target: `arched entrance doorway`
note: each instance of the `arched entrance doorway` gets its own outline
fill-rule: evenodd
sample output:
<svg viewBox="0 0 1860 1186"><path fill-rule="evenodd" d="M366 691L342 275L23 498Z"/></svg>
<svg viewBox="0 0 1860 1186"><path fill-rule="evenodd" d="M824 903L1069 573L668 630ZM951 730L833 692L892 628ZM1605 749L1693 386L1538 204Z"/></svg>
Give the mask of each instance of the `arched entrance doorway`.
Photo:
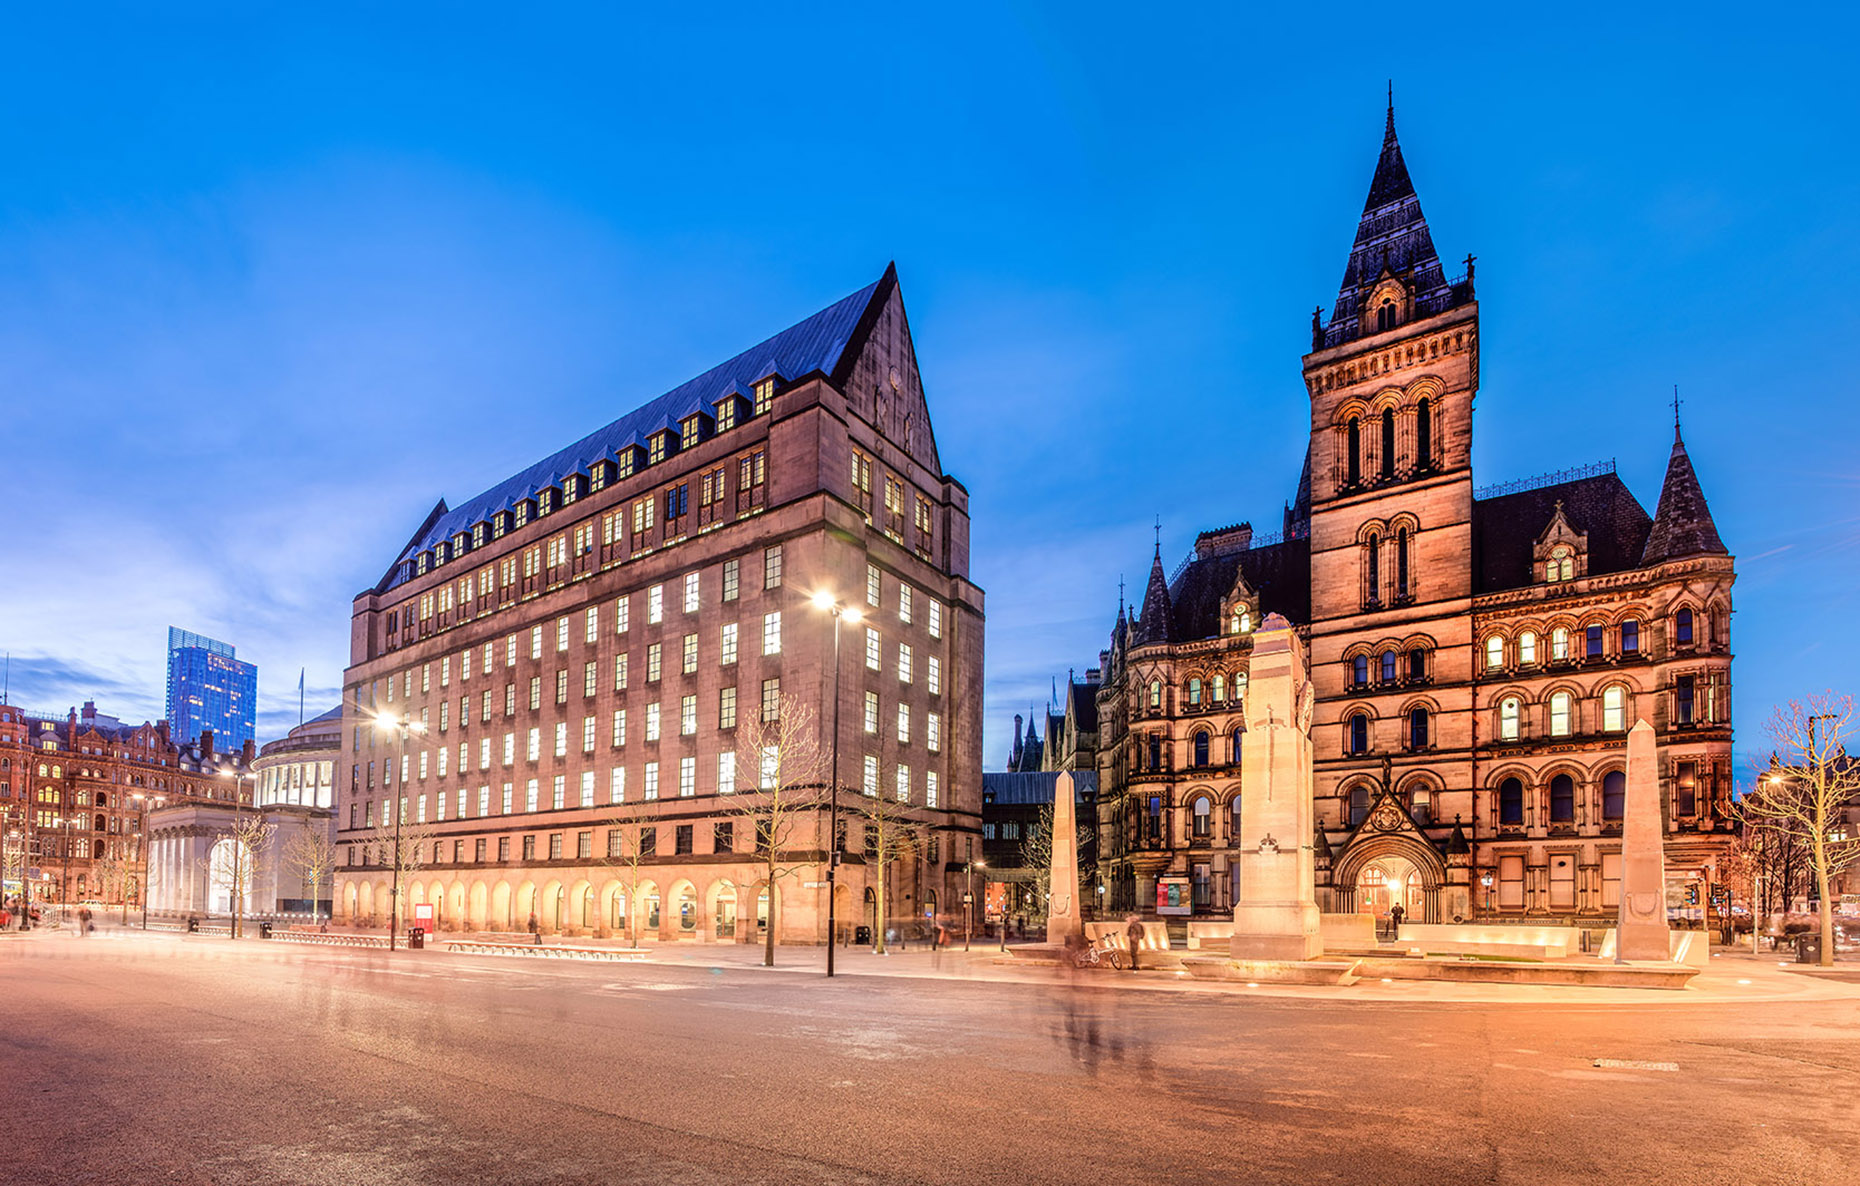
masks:
<svg viewBox="0 0 1860 1186"><path fill-rule="evenodd" d="M1435 923L1440 921L1439 892L1446 878L1446 867L1436 850L1409 834L1386 833L1360 837L1340 854L1332 872L1336 909L1345 912L1370 913L1385 922L1393 905L1401 904L1404 922Z"/></svg>
<svg viewBox="0 0 1860 1186"><path fill-rule="evenodd" d="M1402 907L1404 918L1418 922L1425 908L1425 893L1419 873L1411 862L1400 856L1388 856L1372 862L1359 872L1357 880L1357 910L1387 916L1396 904Z"/></svg>
<svg viewBox="0 0 1860 1186"><path fill-rule="evenodd" d="M713 914L713 938L720 940L734 939L736 930L736 892L732 884L725 882L717 891Z"/></svg>

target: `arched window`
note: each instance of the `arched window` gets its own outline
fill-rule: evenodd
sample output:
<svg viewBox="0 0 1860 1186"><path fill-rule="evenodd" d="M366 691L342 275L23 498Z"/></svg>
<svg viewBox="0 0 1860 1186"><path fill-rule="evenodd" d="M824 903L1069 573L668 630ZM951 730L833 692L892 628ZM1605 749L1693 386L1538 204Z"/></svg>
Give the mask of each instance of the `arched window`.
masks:
<svg viewBox="0 0 1860 1186"><path fill-rule="evenodd" d="M1366 540L1366 558L1367 598L1372 604L1380 600L1380 573L1379 562L1380 536L1372 532Z"/></svg>
<svg viewBox="0 0 1860 1186"><path fill-rule="evenodd" d="M1204 797L1196 799L1193 805L1191 818L1192 834L1195 839L1206 840L1211 836L1211 804L1209 799Z"/></svg>
<svg viewBox="0 0 1860 1186"><path fill-rule="evenodd" d="M1237 632L1242 633L1250 632L1251 628L1251 620L1250 609L1243 607L1237 612L1238 622Z"/></svg>
<svg viewBox="0 0 1860 1186"><path fill-rule="evenodd" d="M1233 679L1233 699L1237 702L1244 701L1248 685L1248 674L1244 672L1238 672Z"/></svg>
<svg viewBox="0 0 1860 1186"><path fill-rule="evenodd" d="M1523 788L1519 778L1506 778L1501 784L1499 790L1499 821L1501 825L1522 825L1524 821L1523 798Z"/></svg>
<svg viewBox="0 0 1860 1186"><path fill-rule="evenodd" d="M1384 480L1392 479L1395 474L1395 448L1396 442L1394 410L1386 407L1381 414L1381 458L1380 465L1381 475Z"/></svg>
<svg viewBox="0 0 1860 1186"><path fill-rule="evenodd" d="M1390 299L1385 298L1377 308L1377 332L1383 332L1395 327L1397 311L1394 302Z"/></svg>
<svg viewBox="0 0 1860 1186"><path fill-rule="evenodd" d="M1550 822L1555 823L1566 823L1574 821L1575 790L1573 781L1568 774L1559 774L1552 779L1550 787Z"/></svg>
<svg viewBox="0 0 1860 1186"><path fill-rule="evenodd" d="M1361 482L1361 455L1360 422L1355 416L1348 421L1347 430L1346 463L1347 485L1353 487Z"/></svg>
<svg viewBox="0 0 1860 1186"><path fill-rule="evenodd" d="M1230 827L1229 844L1238 847L1242 841L1242 799L1237 793L1230 803ZM1236 868L1239 862L1235 862Z"/></svg>
<svg viewBox="0 0 1860 1186"><path fill-rule="evenodd" d="M1416 444L1416 460L1417 468L1423 470L1431 468L1432 458L1432 444L1431 403L1429 399L1424 397L1417 402L1415 414Z"/></svg>
<svg viewBox="0 0 1860 1186"><path fill-rule="evenodd" d="M1205 731L1200 731L1195 734L1193 741L1193 747L1194 767L1205 767L1209 764L1210 756L1210 744L1211 734Z"/></svg>
<svg viewBox="0 0 1860 1186"><path fill-rule="evenodd" d="M1503 667L1504 659L1504 641L1501 636L1493 635L1487 638L1485 643L1486 661L1487 670L1495 670Z"/></svg>
<svg viewBox="0 0 1860 1186"><path fill-rule="evenodd" d="M1427 651L1421 647L1408 651L1408 679L1413 682L1424 682L1427 677Z"/></svg>
<svg viewBox="0 0 1860 1186"><path fill-rule="evenodd" d="M1688 645L1693 642L1694 634L1694 618L1693 611L1689 608L1683 608L1678 611L1675 621L1675 640L1677 644Z"/></svg>
<svg viewBox="0 0 1860 1186"><path fill-rule="evenodd" d="M1625 691L1620 685L1614 685L1605 689L1603 695L1603 729L1607 732L1620 732L1625 730Z"/></svg>
<svg viewBox="0 0 1860 1186"><path fill-rule="evenodd" d="M1573 576L1573 562L1571 550L1567 546L1559 545L1554 548L1546 565L1545 578L1547 582L1558 582L1571 580Z"/></svg>
<svg viewBox="0 0 1860 1186"><path fill-rule="evenodd" d="M1386 650L1381 653L1379 665L1381 680L1385 682L1393 682L1397 675L1397 666L1396 655L1393 650Z"/></svg>
<svg viewBox="0 0 1860 1186"><path fill-rule="evenodd" d="M1202 680L1198 677L1192 677L1188 682L1188 699L1191 707L1200 707L1202 700Z"/></svg>
<svg viewBox="0 0 1860 1186"><path fill-rule="evenodd" d="M1397 548L1397 562L1396 593L1398 597L1407 597L1410 592L1409 582L1410 578L1410 536L1407 528L1403 527L1398 531Z"/></svg>
<svg viewBox="0 0 1860 1186"><path fill-rule="evenodd" d="M1518 637L1518 656L1520 664L1535 664L1537 660L1537 637L1534 631L1524 631Z"/></svg>
<svg viewBox="0 0 1860 1186"><path fill-rule="evenodd" d="M1362 754L1368 752L1368 718L1366 714L1359 712L1352 715L1349 722L1349 752L1353 754Z"/></svg>
<svg viewBox="0 0 1860 1186"><path fill-rule="evenodd" d="M1637 620L1629 619L1621 623L1619 629L1619 650L1625 656L1631 656L1639 654L1639 624Z"/></svg>
<svg viewBox="0 0 1860 1186"><path fill-rule="evenodd" d="M1560 661L1569 659L1569 631L1564 627L1558 627L1553 630L1551 638L1551 657L1553 661Z"/></svg>
<svg viewBox="0 0 1860 1186"><path fill-rule="evenodd" d="M1604 775L1602 782L1602 816L1605 821L1618 821L1623 818L1625 801L1626 781L1624 772L1617 770Z"/></svg>
<svg viewBox="0 0 1860 1186"><path fill-rule="evenodd" d="M1351 789L1349 796L1350 823L1352 827L1360 825L1367 815L1368 811L1369 790L1366 785L1359 784Z"/></svg>
<svg viewBox="0 0 1860 1186"><path fill-rule="evenodd" d="M1409 747L1414 750L1425 750L1429 743L1429 710L1425 707L1417 706L1409 711Z"/></svg>
<svg viewBox="0 0 1860 1186"><path fill-rule="evenodd" d="M1150 685L1149 694L1149 705L1151 709L1159 709L1161 705L1161 683L1157 680L1153 680Z"/></svg>
<svg viewBox="0 0 1860 1186"><path fill-rule="evenodd" d="M1501 702L1499 716L1499 735L1501 740L1517 740L1520 734L1521 702L1518 697L1505 697Z"/></svg>
<svg viewBox="0 0 1860 1186"><path fill-rule="evenodd" d="M1412 798L1410 809L1418 824L1426 825L1431 822L1431 790L1423 785L1412 792Z"/></svg>
<svg viewBox="0 0 1860 1186"><path fill-rule="evenodd" d="M1230 760L1235 765L1239 765L1241 761L1242 747L1242 741L1244 730L1240 727L1236 726L1233 730L1230 737Z"/></svg>
<svg viewBox="0 0 1860 1186"><path fill-rule="evenodd" d="M1212 679L1212 698L1217 703L1223 702L1225 698L1225 678L1223 674L1217 673Z"/></svg>
<svg viewBox="0 0 1860 1186"><path fill-rule="evenodd" d="M1359 654L1352 659L1352 682L1359 687L1367 684L1369 680L1369 660L1367 654Z"/></svg>
<svg viewBox="0 0 1860 1186"><path fill-rule="evenodd" d="M1571 715L1572 699L1568 692L1555 692L1550 699L1550 734L1558 737L1570 735L1572 727Z"/></svg>

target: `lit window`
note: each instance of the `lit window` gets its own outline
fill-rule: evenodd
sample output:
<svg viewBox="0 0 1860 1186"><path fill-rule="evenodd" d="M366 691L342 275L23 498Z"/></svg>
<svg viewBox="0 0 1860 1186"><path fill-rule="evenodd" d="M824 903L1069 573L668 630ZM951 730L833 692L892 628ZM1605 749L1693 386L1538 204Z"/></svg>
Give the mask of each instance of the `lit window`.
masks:
<svg viewBox="0 0 1860 1186"><path fill-rule="evenodd" d="M941 666L940 660L937 656L931 655L926 657L926 687L929 694L934 695L940 695L941 689L941 680L940 676Z"/></svg>
<svg viewBox="0 0 1860 1186"><path fill-rule="evenodd" d="M740 587L740 563L737 559L726 560L723 567L722 600L727 602L737 600Z"/></svg>
<svg viewBox="0 0 1860 1186"><path fill-rule="evenodd" d="M647 673L646 677L648 682L656 682L661 679L662 671L662 644L656 642L648 644L647 653Z"/></svg>
<svg viewBox="0 0 1860 1186"><path fill-rule="evenodd" d="M719 753L717 772L717 792L723 795L733 794L735 789L736 757L733 751Z"/></svg>
<svg viewBox="0 0 1860 1186"><path fill-rule="evenodd" d="M660 584L649 587L647 594L647 620L649 624L657 624L663 621L663 588Z"/></svg>
<svg viewBox="0 0 1860 1186"><path fill-rule="evenodd" d="M566 756L568 749L567 722L557 722L554 727L554 738L553 755L558 758Z"/></svg>
<svg viewBox="0 0 1860 1186"><path fill-rule="evenodd" d="M912 648L906 644L900 644L898 654L898 677L901 683L909 684L913 682L913 663Z"/></svg>
<svg viewBox="0 0 1860 1186"><path fill-rule="evenodd" d="M682 672L687 675L692 674L696 671L698 659L698 636L695 633L684 635L682 642Z"/></svg>
<svg viewBox="0 0 1860 1186"><path fill-rule="evenodd" d="M627 736L627 709L619 709L614 711L612 722L612 745L616 747L622 747L626 744Z"/></svg>
<svg viewBox="0 0 1860 1186"><path fill-rule="evenodd" d="M926 721L926 747L931 752L940 752L940 715L936 713L928 713Z"/></svg>
<svg viewBox="0 0 1860 1186"><path fill-rule="evenodd" d="M721 626L720 656L720 664L728 666L735 663L737 659L737 623L729 623Z"/></svg>
<svg viewBox="0 0 1860 1186"><path fill-rule="evenodd" d="M625 769L621 767L615 767L611 769L610 780L610 803L618 804L625 802Z"/></svg>
<svg viewBox="0 0 1860 1186"><path fill-rule="evenodd" d="M1625 693L1622 687L1615 685L1605 689L1603 695L1603 730L1609 732L1620 732L1625 730Z"/></svg>
<svg viewBox="0 0 1860 1186"><path fill-rule="evenodd" d="M644 739L649 742L659 741L661 733L661 706L655 703L645 706L645 726Z"/></svg>
<svg viewBox="0 0 1860 1186"><path fill-rule="evenodd" d="M780 719L780 685L778 677L762 680L761 690L762 720L766 722L774 722Z"/></svg>
<svg viewBox="0 0 1860 1186"><path fill-rule="evenodd" d="M913 590L909 585L900 583L899 592L899 619L901 623L910 624L912 620L912 604Z"/></svg>
<svg viewBox="0 0 1860 1186"><path fill-rule="evenodd" d="M781 653L781 614L779 610L765 615L762 648L763 655L775 655Z"/></svg>
<svg viewBox="0 0 1860 1186"><path fill-rule="evenodd" d="M863 760L863 773L862 792L868 797L876 797L878 792L879 765L877 757L870 755L866 755Z"/></svg>
<svg viewBox="0 0 1860 1186"><path fill-rule="evenodd" d="M866 596L868 604L873 607L880 607L881 581L880 570L875 566L867 564L867 579Z"/></svg>
<svg viewBox="0 0 1860 1186"><path fill-rule="evenodd" d="M695 795L696 765L696 757L687 756L680 759L679 770L679 797L691 797Z"/></svg>
<svg viewBox="0 0 1860 1186"><path fill-rule="evenodd" d="M1152 710L1159 709L1161 705L1161 684L1159 680L1152 680L1149 689L1149 706Z"/></svg>
<svg viewBox="0 0 1860 1186"><path fill-rule="evenodd" d="M1488 637L1486 641L1486 666L1489 671L1502 668L1504 660L1504 642L1501 636L1494 635Z"/></svg>
<svg viewBox="0 0 1860 1186"><path fill-rule="evenodd" d="M684 575L682 609L687 614L698 611L700 604L700 581L699 574L694 572Z"/></svg>
<svg viewBox="0 0 1860 1186"><path fill-rule="evenodd" d="M625 653L616 656L614 663L614 682L615 690L623 691L627 689L629 680L629 656Z"/></svg>
<svg viewBox="0 0 1860 1186"><path fill-rule="evenodd" d="M583 726L582 749L584 753L592 753L595 747L596 735L596 718L592 716L584 717Z"/></svg>
<svg viewBox="0 0 1860 1186"><path fill-rule="evenodd" d="M939 806L939 779L936 771L927 771L925 775L925 806L934 809ZM932 852L934 858L934 846Z"/></svg>
<svg viewBox="0 0 1860 1186"><path fill-rule="evenodd" d="M1203 685L1200 677L1193 677L1188 682L1188 699L1191 707L1199 707L1202 702Z"/></svg>
<svg viewBox="0 0 1860 1186"><path fill-rule="evenodd" d="M764 590L781 588L783 576L783 555L782 548L779 544L765 548L764 561Z"/></svg>
<svg viewBox="0 0 1860 1186"><path fill-rule="evenodd" d="M737 704L737 689L733 687L726 687L719 690L719 729L732 729L736 726Z"/></svg>
<svg viewBox="0 0 1860 1186"><path fill-rule="evenodd" d="M644 766L644 781L642 793L644 799L650 801L659 799L659 763L655 761L647 761Z"/></svg>
<svg viewBox="0 0 1860 1186"><path fill-rule="evenodd" d="M878 729L878 721L880 704L878 694L874 692L868 691L864 695L863 731L868 734L875 734Z"/></svg>
<svg viewBox="0 0 1860 1186"><path fill-rule="evenodd" d="M1527 665L1537 663L1537 637L1534 631L1525 631L1519 636L1518 644L1519 663Z"/></svg>
<svg viewBox="0 0 1860 1186"><path fill-rule="evenodd" d="M1500 703L1500 727L1499 731L1501 740L1517 740L1520 732L1521 702L1517 697L1507 697Z"/></svg>
<svg viewBox="0 0 1860 1186"><path fill-rule="evenodd" d="M911 781L909 766L900 764L895 770L896 782L895 796L898 802L906 802L910 801Z"/></svg>
<svg viewBox="0 0 1860 1186"><path fill-rule="evenodd" d="M880 634L875 628L867 627L866 631L865 664L868 669L875 671L881 670L882 659Z"/></svg>
<svg viewBox="0 0 1860 1186"><path fill-rule="evenodd" d="M1566 627L1558 627L1553 630L1551 638L1551 657L1553 661L1560 661L1569 659L1569 633Z"/></svg>
<svg viewBox="0 0 1860 1186"><path fill-rule="evenodd" d="M628 633L630 621L630 597L621 597L616 600L615 607L616 634Z"/></svg>
<svg viewBox="0 0 1860 1186"><path fill-rule="evenodd" d="M1571 713L1572 699L1568 692L1557 692L1552 695L1550 702L1550 731L1552 736L1569 736L1571 731Z"/></svg>
<svg viewBox="0 0 1860 1186"><path fill-rule="evenodd" d="M939 640L942 636L942 606L939 601L932 599L927 602L926 611L927 629L930 637Z"/></svg>

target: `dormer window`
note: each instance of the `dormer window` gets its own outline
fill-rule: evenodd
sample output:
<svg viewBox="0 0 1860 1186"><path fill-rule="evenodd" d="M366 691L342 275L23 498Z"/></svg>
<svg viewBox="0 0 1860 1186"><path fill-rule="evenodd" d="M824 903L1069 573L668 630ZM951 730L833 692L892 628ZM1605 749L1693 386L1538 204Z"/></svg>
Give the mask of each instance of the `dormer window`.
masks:
<svg viewBox="0 0 1860 1186"><path fill-rule="evenodd" d="M1573 549L1565 545L1559 545L1552 550L1545 569L1545 581L1551 583L1565 582L1573 579L1574 571Z"/></svg>
<svg viewBox="0 0 1860 1186"><path fill-rule="evenodd" d="M508 528L509 516L507 512L499 512L491 519L491 539L501 539Z"/></svg>
<svg viewBox="0 0 1860 1186"><path fill-rule="evenodd" d="M591 493L603 490L608 481L612 464L604 460L595 462L589 469L589 489Z"/></svg>
<svg viewBox="0 0 1860 1186"><path fill-rule="evenodd" d="M547 515L557 507L557 491L551 488L540 491L537 499L538 515Z"/></svg>
<svg viewBox="0 0 1860 1186"><path fill-rule="evenodd" d="M487 528L485 523L481 522L473 526L471 534L472 547L479 548L485 545Z"/></svg>
<svg viewBox="0 0 1860 1186"><path fill-rule="evenodd" d="M1376 310L1377 332L1382 332L1394 328L1397 323L1397 308L1393 300L1385 298Z"/></svg>
<svg viewBox="0 0 1860 1186"><path fill-rule="evenodd" d="M632 476L637 469L639 450L637 446L630 445L619 451L617 461L617 478L622 479Z"/></svg>
<svg viewBox="0 0 1860 1186"><path fill-rule="evenodd" d="M775 389L775 378L771 376L756 383L754 387L754 406L753 415L758 416L764 415L770 410Z"/></svg>

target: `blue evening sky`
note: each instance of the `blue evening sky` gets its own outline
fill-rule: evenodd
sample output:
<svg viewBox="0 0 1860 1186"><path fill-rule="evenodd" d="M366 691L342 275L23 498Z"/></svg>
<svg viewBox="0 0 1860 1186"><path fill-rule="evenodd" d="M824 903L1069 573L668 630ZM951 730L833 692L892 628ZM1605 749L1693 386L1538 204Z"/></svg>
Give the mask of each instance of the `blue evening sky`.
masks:
<svg viewBox="0 0 1860 1186"><path fill-rule="evenodd" d="M1478 254L1484 336L1475 461L1481 485L1611 457L1651 513L1671 440L1670 387L1681 384L1689 445L1722 534L1738 557L1736 707L1745 752L1779 698L1855 685L1851 595L1860 573L1860 422L1852 351L1860 318L1860 178L1850 83L1855 22L1848 8L1481 6L1182 7L1071 5L705 6L700 20L663 5L315 5L296 17L241 4L21 9L9 17L0 127L0 646L11 651L12 702L53 712L86 699L136 722L161 715L164 630L171 623L229 640L261 669L262 738L295 724L297 670L307 667L311 713L337 701L351 606L439 496L458 501L899 264L944 463L973 493L975 578L988 592L987 761L999 768L1013 713L1046 701L1051 679L1094 664L1114 616L1120 572L1140 590L1158 514L1171 567L1199 530L1246 518L1270 531L1296 481L1307 415L1298 369L1313 305L1331 305L1381 138L1385 79L1394 78L1403 147L1443 257Z"/></svg>

